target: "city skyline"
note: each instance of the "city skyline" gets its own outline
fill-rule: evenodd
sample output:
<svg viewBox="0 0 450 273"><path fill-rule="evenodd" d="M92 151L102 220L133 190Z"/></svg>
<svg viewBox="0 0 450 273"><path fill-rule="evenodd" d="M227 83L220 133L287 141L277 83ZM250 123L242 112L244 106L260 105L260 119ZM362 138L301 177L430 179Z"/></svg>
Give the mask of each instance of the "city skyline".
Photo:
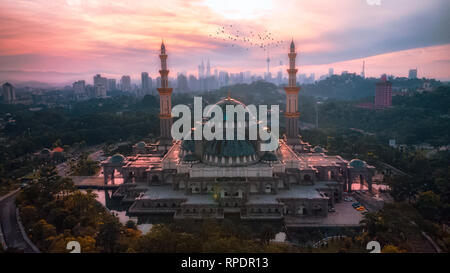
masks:
<svg viewBox="0 0 450 273"><path fill-rule="evenodd" d="M270 68L273 76L281 69L286 77L287 63L279 64L292 37L298 47L299 74L315 74L317 78L328 73L331 66L337 75L344 71L360 74L363 61L365 61L365 76L378 78L383 73L407 77L409 69L418 68L418 76L446 80L450 80L450 61L448 57L450 50L450 38L446 30L449 22L446 16L449 6L448 2L436 0L424 3L417 1L382 1L380 6L370 5L365 1L343 1L337 6L332 2L283 1L275 5L274 1L247 1L239 6L234 0L221 5L216 1L168 1L163 5L153 5L150 1L143 3L128 1L128 6L121 2L78 0L67 0L50 3L38 1L31 3L24 1L5 1L5 8L1 11L5 24L0 30L0 77L5 81L18 79L69 84L76 80L90 81L95 74L101 74L109 78L119 79L123 75L130 75L132 83L139 82L141 72L148 71L150 77L156 78L158 67L158 46L162 38L170 47L168 64L179 69L172 71L172 76L182 72L187 75L197 75L197 66L202 59L211 61L211 71L217 70L232 73L248 71L262 76L267 69L267 56L272 60ZM283 42L281 46L263 48L248 45L244 42L224 40L212 37L219 27L231 33L262 33L270 32L273 38ZM338 18L327 13L331 7L343 15Z"/></svg>

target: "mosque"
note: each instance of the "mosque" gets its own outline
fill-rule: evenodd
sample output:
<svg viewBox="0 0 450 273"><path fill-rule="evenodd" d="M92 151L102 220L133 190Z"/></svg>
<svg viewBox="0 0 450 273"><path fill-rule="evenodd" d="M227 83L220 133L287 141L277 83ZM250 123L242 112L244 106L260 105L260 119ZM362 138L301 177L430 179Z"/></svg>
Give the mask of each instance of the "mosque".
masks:
<svg viewBox="0 0 450 273"><path fill-rule="evenodd" d="M239 215L242 220L282 220L285 216L308 217L327 217L336 202L342 202L342 191L351 191L351 186L354 181L366 185L371 192L374 167L358 159L347 161L339 156L327 155L324 149L310 145L302 141L299 135L298 124L299 117L298 106L298 93L301 89L296 84L295 45L293 40L290 45L288 74L290 83L285 87L286 97L286 133L279 141L278 148L272 152L260 151L260 140L173 140L170 133L172 123L171 108L171 100L172 88L168 87L167 53L163 42L160 56L161 64L161 86L158 90L160 97L160 137L156 143L139 142L133 146L134 155L126 157L117 153L101 163L103 170L105 184L114 183L115 173L123 177L123 182L113 195L129 205L128 214L133 215L143 215L166 214L173 215L174 219L184 219L188 218L201 219L208 218L223 219L225 214L231 213ZM228 96L215 104L221 106L244 104Z"/></svg>

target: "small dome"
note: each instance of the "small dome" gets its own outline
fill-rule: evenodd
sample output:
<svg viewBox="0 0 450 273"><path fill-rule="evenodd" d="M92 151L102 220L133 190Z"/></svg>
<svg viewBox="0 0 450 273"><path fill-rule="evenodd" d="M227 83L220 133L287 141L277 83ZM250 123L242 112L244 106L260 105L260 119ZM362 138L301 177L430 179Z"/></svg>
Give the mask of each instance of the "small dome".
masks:
<svg viewBox="0 0 450 273"><path fill-rule="evenodd" d="M313 152L316 153L324 153L323 147L322 149L320 146L316 146L313 148Z"/></svg>
<svg viewBox="0 0 450 273"><path fill-rule="evenodd" d="M146 146L145 141L144 143L143 141L138 143L137 142L136 147L141 148L145 148Z"/></svg>
<svg viewBox="0 0 450 273"><path fill-rule="evenodd" d="M274 153L270 152L266 152L262 157L261 160L264 161L272 161L270 162L278 161L278 159L276 155Z"/></svg>
<svg viewBox="0 0 450 273"><path fill-rule="evenodd" d="M199 160L196 155L192 154L187 154L183 157L182 161L189 162L194 162L199 161Z"/></svg>
<svg viewBox="0 0 450 273"><path fill-rule="evenodd" d="M364 168L366 167L366 163L363 161L359 159L352 159L349 163L350 166L356 168Z"/></svg>
<svg viewBox="0 0 450 273"><path fill-rule="evenodd" d="M53 150L53 152L60 153L64 152L64 149L61 147L55 147Z"/></svg>
<svg viewBox="0 0 450 273"><path fill-rule="evenodd" d="M47 148L45 148L41 150L40 153L43 154L49 154L52 152Z"/></svg>
<svg viewBox="0 0 450 273"><path fill-rule="evenodd" d="M125 157L123 155L119 154L116 154L112 156L109 160L110 163L123 163L125 161Z"/></svg>

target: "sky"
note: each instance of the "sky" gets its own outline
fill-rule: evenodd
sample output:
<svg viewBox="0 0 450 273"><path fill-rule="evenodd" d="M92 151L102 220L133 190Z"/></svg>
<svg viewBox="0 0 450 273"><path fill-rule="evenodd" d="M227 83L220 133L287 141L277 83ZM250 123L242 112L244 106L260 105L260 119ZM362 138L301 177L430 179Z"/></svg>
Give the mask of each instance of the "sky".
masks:
<svg viewBox="0 0 450 273"><path fill-rule="evenodd" d="M446 0L212 0L145 0L0 0L0 81L11 80L31 80L54 83L70 83L78 79L84 79L91 84L93 75L97 73L119 79L122 74L130 75L136 83L142 71L149 72L150 76L156 77L159 69L158 50L163 39L167 48L170 76L176 76L177 72L197 75L197 66L203 61L210 60L212 69L225 70L232 72L249 71L262 74L267 68L266 58L270 58L270 68L273 75L281 69L284 73L288 62L287 53L290 40L294 40L298 54L297 61L299 73L323 75L332 67L337 74L345 71L360 73L365 60L366 76L377 77L384 73L407 77L409 68L417 68L419 77L435 78L450 81L450 1ZM263 47L248 44L259 40L257 34L269 36L280 43ZM230 41L229 36L235 37L238 41Z"/></svg>

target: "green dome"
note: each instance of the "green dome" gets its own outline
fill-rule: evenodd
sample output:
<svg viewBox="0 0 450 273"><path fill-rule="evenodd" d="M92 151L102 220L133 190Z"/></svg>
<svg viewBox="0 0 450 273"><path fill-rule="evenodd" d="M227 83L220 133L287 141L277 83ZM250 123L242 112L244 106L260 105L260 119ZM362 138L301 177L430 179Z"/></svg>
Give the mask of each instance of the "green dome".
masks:
<svg viewBox="0 0 450 273"><path fill-rule="evenodd" d="M244 140L213 140L207 142L205 146L205 154L209 155L213 155L221 157L233 157L246 156L250 156L255 154L255 149L251 142Z"/></svg>
<svg viewBox="0 0 450 273"><path fill-rule="evenodd" d="M190 162L199 161L199 160L196 155L192 154L188 154L184 156L182 160L188 162Z"/></svg>
<svg viewBox="0 0 450 273"><path fill-rule="evenodd" d="M145 142L140 142L135 145L139 148L145 148L146 146Z"/></svg>
<svg viewBox="0 0 450 273"><path fill-rule="evenodd" d="M223 120L226 121L227 121L231 118L227 117L226 112L227 105L231 105L235 106L239 105L245 108L246 106L245 104L238 100L234 99L230 97L226 97L228 98L224 98L218 101L218 102L214 104L218 106L222 109L223 116ZM246 121L248 121L249 115L256 119L251 113L247 114L245 116ZM204 115L207 116L211 116L212 109L211 109Z"/></svg>
<svg viewBox="0 0 450 273"><path fill-rule="evenodd" d="M181 149L182 149L189 152L194 152L195 150L195 144L194 140L183 140L182 144L181 145Z"/></svg>
<svg viewBox="0 0 450 273"><path fill-rule="evenodd" d="M125 161L125 157L123 155L119 154L116 154L112 156L109 160L110 163L123 163Z"/></svg>
<svg viewBox="0 0 450 273"><path fill-rule="evenodd" d="M364 168L366 167L366 163L363 161L359 159L352 159L349 163L350 166L356 168Z"/></svg>
<svg viewBox="0 0 450 273"><path fill-rule="evenodd" d="M262 157L261 160L264 161L278 161L278 159L276 155L274 153L270 152L266 152Z"/></svg>
<svg viewBox="0 0 450 273"><path fill-rule="evenodd" d="M322 149L320 146L315 146L313 150L315 154L316 153L324 153L323 147Z"/></svg>

